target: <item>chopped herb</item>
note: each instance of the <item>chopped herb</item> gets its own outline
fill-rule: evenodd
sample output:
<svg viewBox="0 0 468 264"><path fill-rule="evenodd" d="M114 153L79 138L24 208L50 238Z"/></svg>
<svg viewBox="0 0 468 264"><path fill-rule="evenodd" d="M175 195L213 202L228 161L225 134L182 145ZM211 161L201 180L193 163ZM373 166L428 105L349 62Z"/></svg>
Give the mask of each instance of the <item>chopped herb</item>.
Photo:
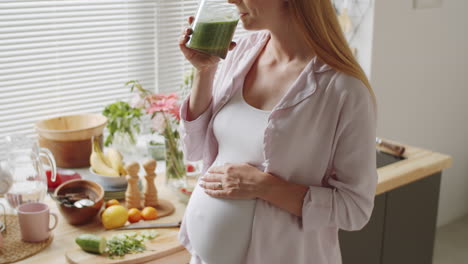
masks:
<svg viewBox="0 0 468 264"><path fill-rule="evenodd" d="M141 233L134 232L123 234L118 234L111 237L107 242L107 246L106 251L111 259L112 258L122 257L126 254L130 254L134 253L143 252L145 248L144 242L151 239L155 238L158 234L154 231L145 231Z"/></svg>

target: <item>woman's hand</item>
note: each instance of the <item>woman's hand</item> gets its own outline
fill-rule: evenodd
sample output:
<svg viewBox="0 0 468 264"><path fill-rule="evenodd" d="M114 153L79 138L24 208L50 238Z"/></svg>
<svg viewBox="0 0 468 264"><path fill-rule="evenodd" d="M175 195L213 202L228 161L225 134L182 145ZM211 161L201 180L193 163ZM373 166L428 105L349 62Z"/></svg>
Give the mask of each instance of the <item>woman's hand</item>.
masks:
<svg viewBox="0 0 468 264"><path fill-rule="evenodd" d="M199 71L204 71L212 69L216 67L220 60L220 58L216 56L210 55L188 48L185 46L189 39L192 32L192 28L185 28L179 40L179 47L186 59ZM187 19L190 25L194 22L194 17L192 16ZM230 51L234 48L236 44L235 42L231 42L229 49Z"/></svg>
<svg viewBox="0 0 468 264"><path fill-rule="evenodd" d="M208 195L219 198L241 200L261 199L268 202L277 207L289 212L294 215L301 217L304 198L309 188L308 186L299 184L291 183L277 176L262 171L246 163L239 164L227 164L223 166L213 167L201 178L200 185Z"/></svg>
<svg viewBox="0 0 468 264"><path fill-rule="evenodd" d="M213 167L201 178L200 185L208 195L215 197L221 198L241 200L246 200L255 199L261 196L267 190L267 186L264 184L270 175L260 170L253 166L246 163L239 164L227 164L223 166Z"/></svg>

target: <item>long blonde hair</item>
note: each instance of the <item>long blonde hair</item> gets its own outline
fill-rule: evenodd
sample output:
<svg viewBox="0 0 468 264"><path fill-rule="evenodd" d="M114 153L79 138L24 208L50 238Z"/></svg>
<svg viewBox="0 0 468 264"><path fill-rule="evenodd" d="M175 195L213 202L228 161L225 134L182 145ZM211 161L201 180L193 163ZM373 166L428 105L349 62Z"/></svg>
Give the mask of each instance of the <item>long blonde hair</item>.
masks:
<svg viewBox="0 0 468 264"><path fill-rule="evenodd" d="M336 70L352 76L362 81L369 91L376 105L376 100L374 92L366 75L354 56L345 38L340 26L334 9L330 0L288 0L289 8L293 18L293 21L305 37L307 43L314 51L318 58Z"/></svg>

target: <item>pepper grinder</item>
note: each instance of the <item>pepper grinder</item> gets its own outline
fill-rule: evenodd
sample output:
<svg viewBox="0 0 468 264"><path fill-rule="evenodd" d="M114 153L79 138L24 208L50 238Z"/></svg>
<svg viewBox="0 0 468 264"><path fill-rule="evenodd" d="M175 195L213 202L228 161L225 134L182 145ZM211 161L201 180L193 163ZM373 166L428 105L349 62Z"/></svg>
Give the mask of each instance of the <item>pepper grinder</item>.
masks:
<svg viewBox="0 0 468 264"><path fill-rule="evenodd" d="M141 207L141 194L138 188L138 182L139 178L138 174L140 167L140 165L136 162L132 162L126 166L125 167L125 168L128 173L126 177L128 184L127 189L125 194L126 200L126 206L128 209L135 208L140 209Z"/></svg>
<svg viewBox="0 0 468 264"><path fill-rule="evenodd" d="M150 159L145 162L144 161L143 168L145 169L146 173L145 180L146 178L145 197L144 205L147 206L156 207L158 204L158 196L157 189L154 182L157 175L156 176L155 170L157 166L157 162L153 159Z"/></svg>

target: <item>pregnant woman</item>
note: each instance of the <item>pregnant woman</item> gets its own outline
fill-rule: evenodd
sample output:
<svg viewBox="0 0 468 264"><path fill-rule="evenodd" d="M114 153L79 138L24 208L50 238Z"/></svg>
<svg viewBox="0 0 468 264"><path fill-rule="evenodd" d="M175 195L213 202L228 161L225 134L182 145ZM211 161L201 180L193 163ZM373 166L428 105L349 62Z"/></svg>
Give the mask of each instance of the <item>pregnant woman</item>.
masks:
<svg viewBox="0 0 468 264"><path fill-rule="evenodd" d="M359 230L366 224L372 212L377 178L375 150L376 105L371 87L363 71L352 54L342 34L330 0L228 0L238 7L244 28L256 31L232 45L226 59L218 69L219 58L198 52L185 46L191 35L191 29L185 29L179 43L182 53L196 69L191 93L181 107L182 126L181 133L187 158L191 160L204 160L204 173L193 193L186 210L179 238L192 255L191 264L307 264L340 264L341 258L337 230Z"/></svg>

